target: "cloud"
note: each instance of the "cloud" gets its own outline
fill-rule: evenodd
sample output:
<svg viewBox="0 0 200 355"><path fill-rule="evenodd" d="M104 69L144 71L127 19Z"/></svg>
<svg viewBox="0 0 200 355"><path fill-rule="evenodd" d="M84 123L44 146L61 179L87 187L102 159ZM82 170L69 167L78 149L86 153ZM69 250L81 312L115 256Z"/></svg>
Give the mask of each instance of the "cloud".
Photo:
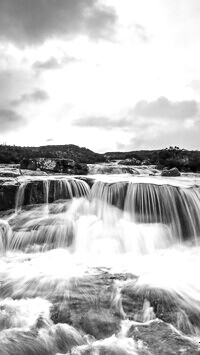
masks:
<svg viewBox="0 0 200 355"><path fill-rule="evenodd" d="M45 141L47 142L51 142L55 140L52 138L50 138Z"/></svg>
<svg viewBox="0 0 200 355"><path fill-rule="evenodd" d="M48 60L44 61L37 61L32 65L33 69L34 69L39 72L49 70L53 70L62 68L64 65L79 61L75 58L71 56L66 56L61 60L60 61L54 57L50 57Z"/></svg>
<svg viewBox="0 0 200 355"><path fill-rule="evenodd" d="M34 103L38 103L43 102L49 99L49 97L46 91L39 89L35 89L32 93L26 94L21 95L18 99L11 101L11 105L14 106L18 106L24 104Z"/></svg>
<svg viewBox="0 0 200 355"><path fill-rule="evenodd" d="M129 140L122 146L119 141L116 147L123 149L123 151L127 151L145 149L159 149L171 146L179 146L180 148L191 149L199 149L199 141L200 121L196 121L193 127L188 128L179 124L172 128L168 126L163 132L162 128L152 126L152 128L150 129L138 131L136 135Z"/></svg>
<svg viewBox="0 0 200 355"><path fill-rule="evenodd" d="M138 116L149 118L160 118L179 119L183 119L193 117L197 115L198 113L198 104L195 100L185 101L179 101L175 102L171 101L164 97L161 97L154 101L149 102L145 101L139 101L136 105L133 111L133 115Z"/></svg>
<svg viewBox="0 0 200 355"><path fill-rule="evenodd" d="M12 131L24 125L25 123L25 119L20 115L13 110L0 107L0 131L4 133L5 132Z"/></svg>
<svg viewBox="0 0 200 355"><path fill-rule="evenodd" d="M164 97L161 97L156 100L150 102L144 101L140 101L132 108L128 112L126 116L119 119L113 119L109 117L103 116L88 116L79 118L74 121L73 125L81 127L93 127L105 129L115 129L119 128L125 130L133 129L138 131L142 129L146 129L149 127L160 125L161 123L166 125L174 123L178 121L182 120L182 124L186 119L195 118L199 114L198 102L194 100L188 101L179 101L175 102L171 101Z"/></svg>
<svg viewBox="0 0 200 355"><path fill-rule="evenodd" d="M191 88L195 91L199 92L200 90L200 80L196 79L197 80L194 80L189 83L188 84L187 86Z"/></svg>
<svg viewBox="0 0 200 355"><path fill-rule="evenodd" d="M33 68L40 71L41 70L52 70L60 68L62 66L56 58L52 57L50 58L46 61L37 61L33 64Z"/></svg>
<svg viewBox="0 0 200 355"><path fill-rule="evenodd" d="M73 125L81 127L85 127L102 128L110 129L118 127L118 128L126 126L127 122L127 118L123 118L119 120L114 120L108 117L104 116L88 116L86 117L82 117L77 119L72 122Z"/></svg>
<svg viewBox="0 0 200 355"><path fill-rule="evenodd" d="M0 39L6 41L10 41L20 46L25 45L39 44L44 42L48 39L60 37L72 37L75 35L87 35L88 37L98 39L112 36L117 18L116 14L113 8L102 4L97 0L12 0L0 0Z"/></svg>
<svg viewBox="0 0 200 355"><path fill-rule="evenodd" d="M143 42L148 43L150 39L150 37L147 32L146 28L140 24L136 23L134 26L134 29L135 33L139 39Z"/></svg>

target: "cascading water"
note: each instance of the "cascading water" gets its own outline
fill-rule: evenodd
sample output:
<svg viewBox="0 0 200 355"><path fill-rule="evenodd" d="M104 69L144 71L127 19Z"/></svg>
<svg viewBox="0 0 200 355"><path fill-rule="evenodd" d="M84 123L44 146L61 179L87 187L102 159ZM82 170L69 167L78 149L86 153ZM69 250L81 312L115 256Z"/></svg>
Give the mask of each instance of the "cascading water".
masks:
<svg viewBox="0 0 200 355"><path fill-rule="evenodd" d="M89 192L89 186L85 181L77 179L65 177L58 178L54 177L43 177L43 179L35 177L34 179L27 179L20 184L16 197L16 204L15 208L16 212L22 209L23 205L32 204L43 203L47 204L56 200L63 199L70 199L74 197L86 196Z"/></svg>
<svg viewBox="0 0 200 355"><path fill-rule="evenodd" d="M199 354L200 326L200 285L197 272L200 266L199 249L200 225L200 190L198 182L190 177L168 180L157 177L126 177L93 177L94 183L90 180L91 189L85 180L64 176L49 176L29 178L20 181L16 201L15 213L2 216L0 226L0 355L72 354L77 355L100 354L117 355L142 354L146 355L169 354Z"/></svg>
<svg viewBox="0 0 200 355"><path fill-rule="evenodd" d="M88 164L89 172L89 174L96 174L121 174L140 175L155 175L159 174L159 170L156 169L155 166L144 166L146 165L138 166L132 166L120 165L119 166L117 162L113 163L109 163L95 164Z"/></svg>

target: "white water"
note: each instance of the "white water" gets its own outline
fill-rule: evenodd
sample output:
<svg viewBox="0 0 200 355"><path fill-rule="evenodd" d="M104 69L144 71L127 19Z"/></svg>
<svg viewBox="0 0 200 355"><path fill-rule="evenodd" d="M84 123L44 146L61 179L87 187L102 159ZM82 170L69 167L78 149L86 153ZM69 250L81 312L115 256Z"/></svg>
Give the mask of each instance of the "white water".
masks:
<svg viewBox="0 0 200 355"><path fill-rule="evenodd" d="M135 166L133 165L129 166L123 165L119 165L118 162L113 162L111 163L92 164L88 164L89 172L89 174L96 174L94 175L101 174L120 174L141 175L146 175L144 176L151 175L160 175L159 169L158 171L155 167L156 166L144 166L146 165L139 166Z"/></svg>
<svg viewBox="0 0 200 355"><path fill-rule="evenodd" d="M197 177L183 177L175 179L162 179L158 177L136 177L132 178L125 176L103 176L96 181L91 190L85 181L64 177L43 177L42 204L29 206L24 206L25 198L29 201L28 190L31 195L29 184L42 180L34 177L21 182L16 201L16 212L2 219L0 225L0 248L1 252L0 265L0 355L57 354L161 354L165 351L151 350L151 344L132 334L130 329L140 327L144 324L149 330L147 337L152 336L155 326L159 343L163 334L174 339L178 336L197 350L186 350L185 354L198 354L198 345L200 334L200 286L198 274L200 267L200 248L199 244L200 230L200 204L199 181ZM166 344L165 354L179 353L172 346L171 351ZM52 197L58 198L58 202L48 203ZM38 190L32 187L32 195ZM179 345L179 350L183 352L183 345ZM167 322L172 324L170 329Z"/></svg>

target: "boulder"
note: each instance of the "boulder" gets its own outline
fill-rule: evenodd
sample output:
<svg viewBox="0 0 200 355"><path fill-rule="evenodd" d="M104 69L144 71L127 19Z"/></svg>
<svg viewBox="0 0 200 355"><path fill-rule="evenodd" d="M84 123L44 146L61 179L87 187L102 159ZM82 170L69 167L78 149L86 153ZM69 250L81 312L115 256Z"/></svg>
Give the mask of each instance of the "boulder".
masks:
<svg viewBox="0 0 200 355"><path fill-rule="evenodd" d="M119 161L118 164L121 165L141 165L141 161L135 158L127 158L127 159Z"/></svg>
<svg viewBox="0 0 200 355"><path fill-rule="evenodd" d="M34 158L28 159L26 158L21 161L20 166L21 169L35 170L39 171L38 170L47 172L52 173L56 173L73 174L84 175L88 173L88 169L87 164L82 163L78 163L71 159L48 158Z"/></svg>
<svg viewBox="0 0 200 355"><path fill-rule="evenodd" d="M174 177L181 176L181 174L179 170L175 167L173 168L172 168L168 170L167 170L165 167L161 173L161 176L166 177Z"/></svg>

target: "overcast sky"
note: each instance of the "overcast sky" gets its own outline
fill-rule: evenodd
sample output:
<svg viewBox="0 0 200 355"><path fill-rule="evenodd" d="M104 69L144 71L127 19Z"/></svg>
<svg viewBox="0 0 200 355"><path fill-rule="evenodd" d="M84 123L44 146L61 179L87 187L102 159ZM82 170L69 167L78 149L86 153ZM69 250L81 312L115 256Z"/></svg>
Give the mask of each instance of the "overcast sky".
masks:
<svg viewBox="0 0 200 355"><path fill-rule="evenodd" d="M119 150L149 149L166 147L174 145L189 149L200 149L200 0L33 0L0 0L0 143L21 145L76 144L100 152Z"/></svg>

